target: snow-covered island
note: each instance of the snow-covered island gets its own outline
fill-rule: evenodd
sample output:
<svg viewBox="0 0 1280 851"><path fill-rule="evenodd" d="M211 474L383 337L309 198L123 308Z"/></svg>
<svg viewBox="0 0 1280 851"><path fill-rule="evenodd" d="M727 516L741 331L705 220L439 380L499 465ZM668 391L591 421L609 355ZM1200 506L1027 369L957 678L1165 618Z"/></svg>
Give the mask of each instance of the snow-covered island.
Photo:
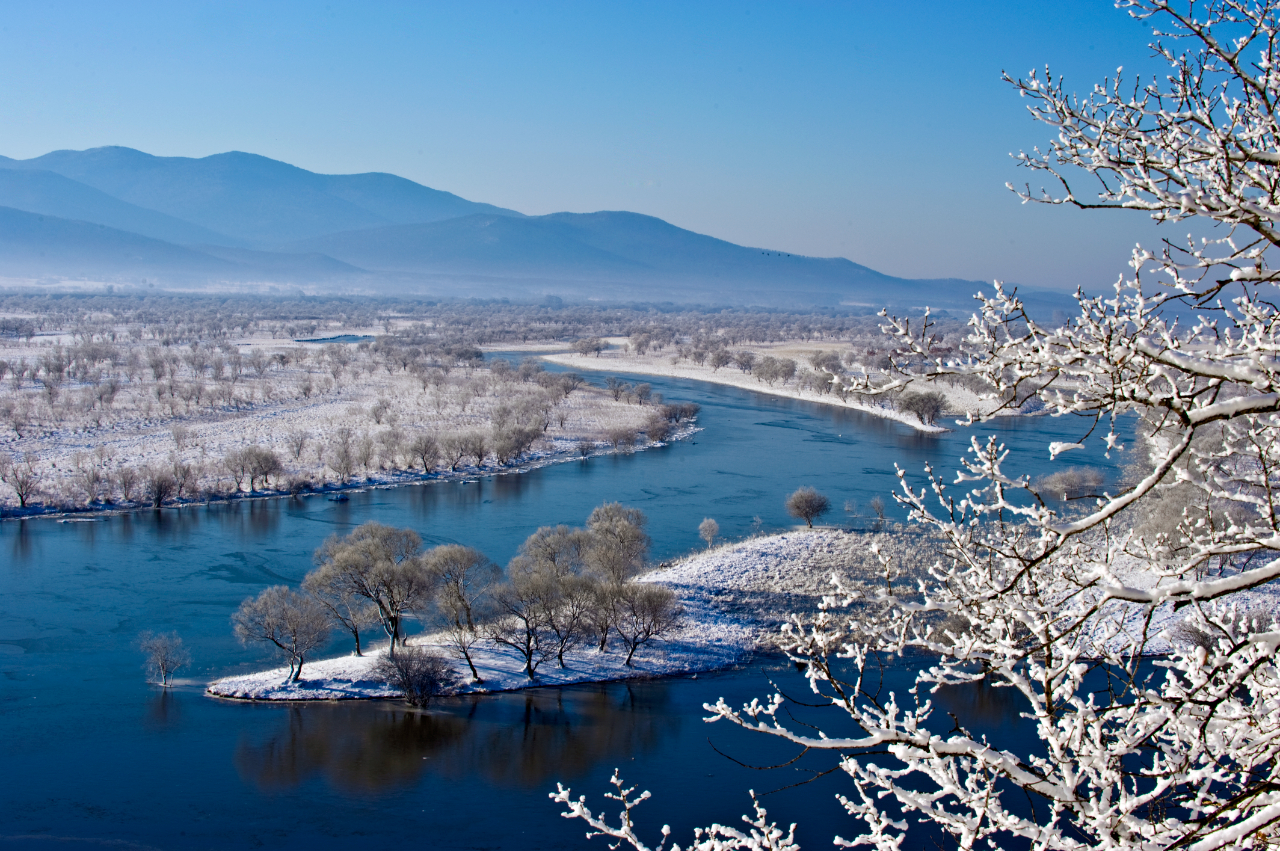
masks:
<svg viewBox="0 0 1280 851"><path fill-rule="evenodd" d="M615 640L604 654L589 646L568 653L564 669L553 660L543 663L532 681L523 672L523 658L490 642L482 642L471 652L484 684L472 684L463 676L462 692L491 692L533 687L695 673L727 667L746 659L753 652L767 647L777 627L790 611L814 611L823 594L830 593L833 571L864 587L880 581L879 566L869 548L874 542L908 556L913 569L922 565L930 548L913 546L917 537L907 530L878 533L851 533L833 529L814 529L757 537L696 553L644 575L641 580L666 585L678 594L686 613L678 630L638 650L630 667L624 665L625 653ZM359 657L351 655L305 663L300 682L289 683L287 666L210 682L207 693L219 697L258 700L321 700L386 698L398 695L395 690L371 675L384 650L379 648ZM447 653L442 637L426 634L409 639L411 644L434 646ZM466 673L465 663L457 663L459 673Z"/></svg>
<svg viewBox="0 0 1280 851"><path fill-rule="evenodd" d="M832 593L832 578L839 575L843 586L871 598L884 587L884 570L872 547L891 558L892 582L909 589L938 555L937 544L910 527L897 526L881 532L853 532L829 528L807 529L746 539L692 554L645 574L640 580L668 586L678 595L686 613L679 628L636 651L632 666L624 665L625 651L614 638L604 654L587 645L567 653L564 668L553 659L543 663L532 681L523 672L524 660L517 654L490 641L478 642L471 654L484 683L470 683L463 661L454 665L460 675L458 693L488 693L536 687L690 674L729 667L747 660L754 652L771 649L778 628L790 613L815 613L822 598ZM289 701L396 698L399 692L373 674L386 649L381 643L361 656L349 655L306 662L300 682L289 682L288 666L214 680L206 692L215 697L252 700ZM1144 626L1142 607L1116 603L1091 625L1087 632L1099 643L1119 645ZM1183 618L1170 604L1162 607L1146 627L1152 636L1146 652L1159 655L1171 651L1169 632ZM1268 586L1248 592L1246 606L1280 606L1280 589ZM409 645L435 649L447 656L450 649L443 635L423 634L410 638ZM1136 564L1133 571L1118 571L1126 587L1149 588L1156 579L1138 571Z"/></svg>

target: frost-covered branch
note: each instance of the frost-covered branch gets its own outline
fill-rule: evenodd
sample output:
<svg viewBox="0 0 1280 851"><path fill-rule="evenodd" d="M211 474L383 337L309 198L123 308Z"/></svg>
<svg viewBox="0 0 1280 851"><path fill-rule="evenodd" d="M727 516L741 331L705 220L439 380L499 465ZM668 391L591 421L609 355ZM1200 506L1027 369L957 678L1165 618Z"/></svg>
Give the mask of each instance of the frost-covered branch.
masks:
<svg viewBox="0 0 1280 851"><path fill-rule="evenodd" d="M811 748L837 751L853 792L840 799L863 833L839 844L897 850L916 818L929 823L961 847L1160 849L1259 848L1272 842L1280 810L1280 621L1274 595L1258 603L1280 575L1280 317L1270 251L1280 243L1279 0L1190 2L1121 0L1119 6L1158 25L1155 53L1169 64L1165 77L1127 82L1121 72L1079 98L1048 72L1006 79L1029 102L1031 115L1057 133L1047 149L1017 155L1018 164L1054 179L1055 191L1015 190L1025 201L1140 210L1167 224L1198 216L1223 227L1222 236L1133 250L1128 273L1104 296L1077 294L1078 316L1060 326L1043 323L1001 284L981 295L960 349L935 346L927 313L923 321L884 316L895 354L875 383L870 372L840 380L850 392L887 392L919 376L968 375L994 388L1003 405L971 420L997 415L1038 396L1049 413L1079 426L1077 439L1054 442L1049 456L1101 441L1107 452L1132 451L1134 474L1070 506L1008 468L1008 453L998 440L976 441L950 481L928 469L925 487L911 488L900 470L899 503L945 544L944 555L914 590L891 584L869 601L838 585L814 618L794 618L781 635L788 656L802 665L817 701L839 710L852 729L835 736L795 723L781 694L735 707L721 701L706 706L712 719ZM934 718L933 690L981 681L1010 691L1037 734L1034 748L994 741ZM874 670L892 656L922 660L915 685L907 694L881 693Z"/></svg>

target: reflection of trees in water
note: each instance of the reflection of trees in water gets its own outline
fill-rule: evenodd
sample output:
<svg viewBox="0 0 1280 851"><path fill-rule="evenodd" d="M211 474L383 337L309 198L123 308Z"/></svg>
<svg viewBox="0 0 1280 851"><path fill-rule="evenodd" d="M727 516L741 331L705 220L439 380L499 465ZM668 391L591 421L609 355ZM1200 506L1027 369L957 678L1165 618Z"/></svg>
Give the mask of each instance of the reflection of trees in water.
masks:
<svg viewBox="0 0 1280 851"><path fill-rule="evenodd" d="M1024 704L1022 696L1010 688L997 688L986 680L973 683L940 687L937 693L949 710L964 719L970 719L975 722L1001 724L1017 720Z"/></svg>
<svg viewBox="0 0 1280 851"><path fill-rule="evenodd" d="M20 520L13 524L8 524L11 529L16 528L12 537L12 557L15 564L26 562L31 559L34 550L35 536L31 528L31 522L24 520Z"/></svg>
<svg viewBox="0 0 1280 851"><path fill-rule="evenodd" d="M177 725L181 717L181 712L178 698L169 688L163 688L149 701L147 709L146 723L149 728L158 729L173 727Z"/></svg>
<svg viewBox="0 0 1280 851"><path fill-rule="evenodd" d="M336 787L355 793L371 793L412 784L427 770L451 777L478 777L496 785L534 787L581 773L603 759L649 751L679 724L679 718L665 710L669 702L668 683L651 682L562 689L541 689L509 694L467 697L443 702L431 713L369 704L290 706L286 725L264 743L241 742L234 757L240 775L262 787L289 787L320 774Z"/></svg>

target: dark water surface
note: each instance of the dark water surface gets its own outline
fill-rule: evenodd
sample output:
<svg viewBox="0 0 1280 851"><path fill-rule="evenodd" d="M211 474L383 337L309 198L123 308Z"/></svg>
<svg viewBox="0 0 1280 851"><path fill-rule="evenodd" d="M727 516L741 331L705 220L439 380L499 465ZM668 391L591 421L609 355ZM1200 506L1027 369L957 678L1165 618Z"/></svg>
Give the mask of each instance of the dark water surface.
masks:
<svg viewBox="0 0 1280 851"><path fill-rule="evenodd" d="M760 765L791 757L787 748L701 721L704 701L743 700L769 693L768 677L803 695L803 681L780 660L762 660L740 670L686 679L554 689L448 701L425 715L388 704L277 706L215 701L202 696L200 684L216 676L261 667L264 659L234 643L227 618L242 599L267 585L301 580L320 541L370 519L417 529L428 544L460 541L504 563L533 529L551 523L581 524L594 505L616 499L648 513L656 558L676 556L698 545L697 526L703 517L715 517L725 537L790 526L781 501L799 485L815 485L837 506L881 495L889 505L896 460L918 484L923 463L951 470L972 436L964 430L932 436L862 414L712 385L645 377L668 400L694 401L704 406L696 439L632 455L598 458L464 484L429 484L360 493L340 505L315 496L122 515L92 522L16 521L0 522L0 848L343 848L363 840L444 848L585 848L583 823L561 819L546 795L562 780L597 803L614 766L656 795L643 809L653 828L669 821L683 845L693 824L734 822L748 807L745 789L772 790L807 776L793 768L763 774L735 765L711 746ZM833 834L858 832L833 799L842 786L836 776L765 799L781 822L800 821L803 844L825 847ZM140 629L179 630L196 659L189 683L167 694L145 685L134 641ZM1083 420L1038 418L991 427L1014 452L1010 470L1038 475L1051 470L1045 446L1051 440L1075 441L1088 429ZM995 733L1008 736L1017 712L997 696L973 693L944 698ZM1115 470L1115 464L1091 449L1066 460ZM909 665L889 677L900 696L910 682ZM830 767L815 756L800 768Z"/></svg>

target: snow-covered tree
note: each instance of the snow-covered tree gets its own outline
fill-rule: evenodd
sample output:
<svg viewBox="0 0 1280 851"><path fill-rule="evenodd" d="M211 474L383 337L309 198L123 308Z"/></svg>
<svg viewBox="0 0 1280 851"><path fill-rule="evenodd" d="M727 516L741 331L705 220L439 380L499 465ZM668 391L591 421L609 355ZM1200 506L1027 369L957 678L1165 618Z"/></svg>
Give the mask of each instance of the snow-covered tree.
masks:
<svg viewBox="0 0 1280 851"><path fill-rule="evenodd" d="M1055 178L1057 194L1020 191L1026 201L1142 210L1168 226L1198 216L1219 226L1216 237L1134 250L1129 273L1104 298L1078 295L1079 315L1065 324L1043 325L1004 287L982 297L961 352L935 355L930 324L890 318L900 380L846 379L866 394L900 387L914 375L975 375L993 384L1010 410L1034 394L1054 415L1083 415L1080 439L1048 446L1051 458L1095 440L1118 452L1133 426L1140 470L1127 484L1066 504L1006 467L1006 450L997 440L975 441L953 483L929 470L929 487L915 491L903 480L900 497L911 516L946 539L946 554L915 594L887 588L853 616L843 613L856 594L839 588L815 619L793 619L783 633L788 653L804 664L813 692L848 715L855 732L833 737L792 721L781 694L737 708L722 701L707 707L713 718L815 750L836 751L852 788L842 800L856 837L836 844L898 850L915 820L947 833L958 847L1173 849L1261 848L1273 843L1280 812L1280 630L1275 605L1260 607L1252 600L1280 575L1280 420L1280 324L1271 256L1280 239L1280 2L1123 0L1118 5L1156 25L1155 53L1170 65L1164 78L1127 82L1119 75L1078 98L1047 72L1009 81L1057 136L1048 149L1019 155L1020 164ZM937 719L928 695L939 686L981 681L1011 690L1039 740L1025 751L974 734L958 719ZM880 694L862 678L883 656L907 651L925 660L910 694ZM791 842L757 810L750 833L703 833L696 848L775 848ZM639 848L627 800L622 823L611 826L563 789L555 797L597 831ZM1180 494L1180 512L1146 510L1169 493Z"/></svg>

